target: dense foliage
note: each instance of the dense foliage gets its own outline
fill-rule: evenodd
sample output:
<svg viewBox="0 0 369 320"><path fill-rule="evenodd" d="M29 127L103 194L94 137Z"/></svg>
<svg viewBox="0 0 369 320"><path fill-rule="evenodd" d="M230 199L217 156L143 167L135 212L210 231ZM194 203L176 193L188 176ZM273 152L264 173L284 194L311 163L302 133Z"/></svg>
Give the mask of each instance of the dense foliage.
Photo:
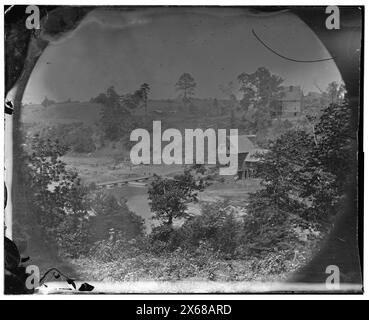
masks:
<svg viewBox="0 0 369 320"><path fill-rule="evenodd" d="M260 67L255 72L251 73L242 72L238 77L238 81L240 86L239 90L242 95L242 98L240 104L244 112L243 118L239 125L250 132L259 134L267 130L272 125L272 115L276 113L278 104L276 102L282 95L282 84L284 80L277 75L273 74L265 67Z"/></svg>
<svg viewBox="0 0 369 320"><path fill-rule="evenodd" d="M85 270L86 277L98 280L117 281L197 279L214 281L257 280L280 280L305 263L310 257L320 239L320 233L315 228L308 224L304 227L300 227L288 220L284 220L285 234L271 239L267 228L261 225L251 226L251 215L243 218L236 215L232 206L225 202L203 205L202 214L191 217L183 225L172 228L167 225L161 225L149 235L144 236L129 240L119 236L98 242L92 247L88 256L74 261L76 265ZM266 216L264 221L268 225L269 221ZM265 248L260 246L263 240ZM280 216L281 220L286 217Z"/></svg>
<svg viewBox="0 0 369 320"><path fill-rule="evenodd" d="M73 123L71 124L59 124L49 127L43 129L39 134L44 139L58 140L59 144L67 148L71 151L82 153L88 153L92 152L96 150L96 148L93 136L94 136L94 131L92 127L87 126L82 123Z"/></svg>
<svg viewBox="0 0 369 320"><path fill-rule="evenodd" d="M134 126L133 118L131 114L131 110L137 107L142 97L141 92L137 91L133 94L129 94L121 96L115 91L114 87L109 87L106 92L99 94L96 98L92 99L92 102L101 103L103 107L101 113L101 126L106 138L112 141L115 141L128 134Z"/></svg>
<svg viewBox="0 0 369 320"><path fill-rule="evenodd" d="M247 234L247 241L261 252L266 252L272 248L285 249L295 242L296 235L293 231L294 227L300 230L313 228L314 232L321 231L326 222L332 221L338 209L337 205L344 197L344 191L348 184L349 179L354 175L355 151L355 135L351 120L351 109L344 101L341 105L333 104L326 108L316 126L314 133L309 133L295 129L291 129L270 144L270 152L264 155L263 161L259 164L258 173L261 178L264 188L254 194L250 195L249 214L245 219L245 234Z"/></svg>
<svg viewBox="0 0 369 320"><path fill-rule="evenodd" d="M190 99L194 94L194 91L197 85L194 79L191 74L187 73L183 73L178 80L175 86L177 91L178 91L182 92L183 100L186 101Z"/></svg>
<svg viewBox="0 0 369 320"><path fill-rule="evenodd" d="M281 85L284 80L280 77L271 73L267 68L263 67L259 67L255 72L250 74L243 72L238 76L238 80L240 84L240 91L244 94L241 103L247 110L251 106L257 107L262 106L269 106L272 101L280 96L280 92L282 88Z"/></svg>
<svg viewBox="0 0 369 320"><path fill-rule="evenodd" d="M159 176L154 176L154 180L151 184L148 191L151 209L154 214L154 218L158 220L162 223L171 226L174 219L179 219L188 217L187 208L187 204L197 200L197 193L205 188L206 184L202 178L196 179L188 169L183 174L174 176L174 178L163 178Z"/></svg>
<svg viewBox="0 0 369 320"><path fill-rule="evenodd" d="M72 256L77 255L84 251L87 234L87 225L86 194L87 190L81 183L77 173L67 170L66 165L60 159L67 151L66 147L60 145L58 141L53 141L48 139L44 139L34 136L32 143L32 152L27 157L28 166L25 173L25 181L30 191L29 198L30 206L33 210L48 239L54 241L58 246L63 254Z"/></svg>

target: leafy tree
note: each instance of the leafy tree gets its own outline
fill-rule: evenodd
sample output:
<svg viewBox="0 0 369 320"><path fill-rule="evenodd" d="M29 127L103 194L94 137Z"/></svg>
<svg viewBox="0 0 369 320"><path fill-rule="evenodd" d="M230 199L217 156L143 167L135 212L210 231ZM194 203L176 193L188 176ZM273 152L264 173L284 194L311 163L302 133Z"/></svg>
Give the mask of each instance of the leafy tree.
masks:
<svg viewBox="0 0 369 320"><path fill-rule="evenodd" d="M255 100L255 94L254 90L248 87L242 87L243 96L240 102L241 105L245 112L247 112L252 105L254 104Z"/></svg>
<svg viewBox="0 0 369 320"><path fill-rule="evenodd" d="M249 74L244 72L239 75L238 79L240 86L240 91L243 95L240 104L246 113L244 121L246 121L245 126L251 131L258 133L267 130L271 123L271 114L276 111L274 101L278 99L281 95L281 92L283 79L276 75L272 74L269 70L264 67L259 67L255 72Z"/></svg>
<svg viewBox="0 0 369 320"><path fill-rule="evenodd" d="M257 108L258 109L254 108L250 110L242 117L243 123L240 124L240 127L242 127L247 130L251 133L257 133L257 135L262 135L266 133L266 132L270 127L272 123L272 122L268 107L262 105Z"/></svg>
<svg viewBox="0 0 369 320"><path fill-rule="evenodd" d="M335 104L331 104L326 108L323 111L318 123L315 127L315 132L317 141L317 145L315 153L316 158L320 160L325 170L331 173L336 177L336 181L341 191L343 191L349 177L354 173L355 163L357 162L356 153L356 131L355 124L352 119L352 114L351 109L346 100L341 103Z"/></svg>
<svg viewBox="0 0 369 320"><path fill-rule="evenodd" d="M142 84L139 90L141 94L142 99L144 104L145 110L145 114L147 117L147 105L148 95L150 91L150 87L147 83L143 83L145 84Z"/></svg>
<svg viewBox="0 0 369 320"><path fill-rule="evenodd" d="M319 145L312 135L302 130L291 129L270 143L269 147L270 151L262 156L262 160L257 167L258 175L262 180L262 189L250 195L248 210L248 215L244 217L244 241L250 254L263 254L273 249L293 251L292 243L296 243L296 234L291 228L295 226L305 228L329 219L333 216L335 206L341 194L337 187L337 177L328 171L321 158L317 156Z"/></svg>
<svg viewBox="0 0 369 320"><path fill-rule="evenodd" d="M174 219L188 218L188 213L186 212L188 203L197 200L197 194L205 188L206 184L203 179L195 179L195 178L188 169L183 174L177 175L172 179L155 176L153 181L149 187L148 191L151 209L154 213L154 219L158 219L161 223L171 227Z"/></svg>
<svg viewBox="0 0 369 320"><path fill-rule="evenodd" d="M326 92L329 98L329 103L342 103L344 99L344 97L346 93L346 89L344 84L343 83L339 83L335 81L334 81L330 83L329 82Z"/></svg>
<svg viewBox="0 0 369 320"><path fill-rule="evenodd" d="M113 141L120 138L129 132L132 127L132 118L130 110L136 107L137 103L136 96L132 95L127 95L122 97L115 91L114 87L109 87L106 93L99 94L99 96L94 99L94 102L102 103L103 107L101 113L101 122L102 128L105 134L106 138Z"/></svg>
<svg viewBox="0 0 369 320"><path fill-rule="evenodd" d="M101 93L96 97L92 98L89 100L93 103L99 103L103 104L106 103L107 99L107 97L106 93Z"/></svg>
<svg viewBox="0 0 369 320"><path fill-rule="evenodd" d="M238 76L238 80L240 84L240 90L243 94L243 98L241 104L247 109L251 106L259 107L260 105L269 107L270 102L278 97L279 97L282 88L281 85L284 80L280 77L271 73L267 68L263 67L259 67L255 72L250 74L243 72Z"/></svg>
<svg viewBox="0 0 369 320"><path fill-rule="evenodd" d="M44 230L48 239L55 241L64 254L76 256L82 253L84 243L86 239L87 222L86 218L87 212L86 194L87 190L81 183L77 173L67 170L66 164L59 159L67 152L67 148L61 145L56 141L48 139L42 139L36 135L32 141L32 151L27 157L26 162L28 165L25 172L26 182L29 188L30 192L29 196L30 204L37 215L38 221Z"/></svg>
<svg viewBox="0 0 369 320"><path fill-rule="evenodd" d="M259 208L271 207L277 210L297 213L306 217L313 217L318 219L329 216L333 211L335 204L343 192L349 178L355 173L356 149L355 141L356 141L355 131L351 116L351 110L347 103L343 102L342 104L332 104L325 109L319 121L315 126L314 135L301 130L291 130L281 136L269 145L270 152L266 154L258 169L264 189L251 196L251 204L254 209Z"/></svg>
<svg viewBox="0 0 369 320"><path fill-rule="evenodd" d="M299 196L300 185L296 181L297 176L303 168L308 154L313 146L313 142L308 134L303 131L299 131L291 130L280 137L270 145L270 152L263 157L263 161L259 164L258 171L258 175L262 180L262 184L265 188L259 193L267 195L267 200L264 205L270 207L277 209L282 209L289 210L294 209L295 201L290 197L293 195Z"/></svg>
<svg viewBox="0 0 369 320"><path fill-rule="evenodd" d="M183 100L185 103L189 102L189 101L194 94L194 91L197 85L194 79L191 74L187 73L183 73L180 77L175 86L177 91L181 91L183 95Z"/></svg>
<svg viewBox="0 0 369 320"><path fill-rule="evenodd" d="M54 102L56 101L50 100L45 96L44 100L42 101L41 105L46 108L47 107L52 105L56 103Z"/></svg>
<svg viewBox="0 0 369 320"><path fill-rule="evenodd" d="M140 104L142 100L142 94L140 90L136 90L132 95L132 93L128 93L121 96L120 95L120 100L121 104L127 108L129 112L130 111L136 109Z"/></svg>

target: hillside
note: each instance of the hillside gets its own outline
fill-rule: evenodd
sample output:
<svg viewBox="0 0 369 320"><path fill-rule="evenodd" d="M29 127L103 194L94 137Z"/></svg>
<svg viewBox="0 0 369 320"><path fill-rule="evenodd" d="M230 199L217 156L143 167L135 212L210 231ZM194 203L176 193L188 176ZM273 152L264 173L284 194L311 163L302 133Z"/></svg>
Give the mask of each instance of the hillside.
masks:
<svg viewBox="0 0 369 320"><path fill-rule="evenodd" d="M23 107L22 112L21 121L25 123L29 123L48 122L44 125L60 123L64 123L83 122L87 124L91 124L98 120L100 116L99 115L101 109L101 105L95 103L85 102L72 102L70 103L59 103L45 108L41 105L27 105Z"/></svg>
<svg viewBox="0 0 369 320"><path fill-rule="evenodd" d="M188 108L184 107L181 100L176 100L148 100L148 106L147 115L149 123L153 120L161 120L163 124L163 128L168 127L181 129L188 128L225 128L229 126L229 114L227 106L229 105L227 101L217 101L215 104L213 99L194 99L192 104L193 106L192 112L189 112ZM22 110L21 121L26 124L38 124L42 126L48 126L56 124L83 123L89 126L96 123L100 120L101 105L97 103L87 102L72 102L70 103L58 103L45 108L41 105L25 105ZM133 115L139 119L145 116L144 108L141 107L133 111Z"/></svg>

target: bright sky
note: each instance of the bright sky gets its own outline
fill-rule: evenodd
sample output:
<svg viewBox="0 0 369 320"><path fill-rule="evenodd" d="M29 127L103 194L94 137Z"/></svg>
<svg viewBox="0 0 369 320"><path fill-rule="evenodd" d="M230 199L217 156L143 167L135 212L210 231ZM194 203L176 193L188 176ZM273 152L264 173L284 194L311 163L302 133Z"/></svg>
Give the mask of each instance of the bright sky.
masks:
<svg viewBox="0 0 369 320"><path fill-rule="evenodd" d="M305 93L318 90L314 83L324 90L329 82L342 80L333 60L325 62L307 63L297 63L284 60L266 49L252 34L252 29L272 48L282 54L292 58L309 60L326 58L330 56L314 33L298 18L288 12L284 13L257 17L248 10L240 8L146 8L129 11L98 9L92 12L73 33L57 43L50 44L39 60L33 72L26 90L23 102L40 103L45 96L58 101L63 101L68 99L86 101L113 85L119 93L133 92L145 81L151 85L151 98L155 99L176 97L175 84L181 74L185 72L191 73L197 82L196 96L200 98L222 98L219 85L232 81L236 82L237 76L243 72L252 72L262 65L285 79L285 84L301 85Z"/></svg>

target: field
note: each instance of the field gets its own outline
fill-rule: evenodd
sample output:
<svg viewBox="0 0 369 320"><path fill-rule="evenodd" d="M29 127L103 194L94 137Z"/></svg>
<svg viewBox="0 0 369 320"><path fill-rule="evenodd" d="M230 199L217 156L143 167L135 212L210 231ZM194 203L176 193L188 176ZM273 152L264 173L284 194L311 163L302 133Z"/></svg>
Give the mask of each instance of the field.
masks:
<svg viewBox="0 0 369 320"><path fill-rule="evenodd" d="M24 123L44 123L44 125L50 125L60 123L65 123L82 122L86 124L92 124L99 119L99 115L101 107L101 105L93 103L85 102L80 102L76 103L70 102L72 103L59 103L48 107L44 107L41 105L27 105L23 106L22 110L21 121Z"/></svg>
<svg viewBox="0 0 369 320"><path fill-rule="evenodd" d="M184 107L181 100L168 100L149 100L147 110L149 118L153 120L161 120L166 123L170 124L174 128L180 129L182 126L186 128L191 128L195 126L199 128L205 128L212 127L225 121L229 118L229 114L221 110L219 106L227 107L227 101L218 101L218 107L213 107L213 99L194 99L193 104L197 107L194 112L190 113L188 109ZM68 103L57 103L47 107L37 104L30 104L23 106L21 120L25 123L37 123L42 122L46 125L47 124L81 122L87 125L98 122L100 118L101 105L97 103L87 102L72 102ZM140 107L132 112L138 117L144 117L144 108Z"/></svg>

